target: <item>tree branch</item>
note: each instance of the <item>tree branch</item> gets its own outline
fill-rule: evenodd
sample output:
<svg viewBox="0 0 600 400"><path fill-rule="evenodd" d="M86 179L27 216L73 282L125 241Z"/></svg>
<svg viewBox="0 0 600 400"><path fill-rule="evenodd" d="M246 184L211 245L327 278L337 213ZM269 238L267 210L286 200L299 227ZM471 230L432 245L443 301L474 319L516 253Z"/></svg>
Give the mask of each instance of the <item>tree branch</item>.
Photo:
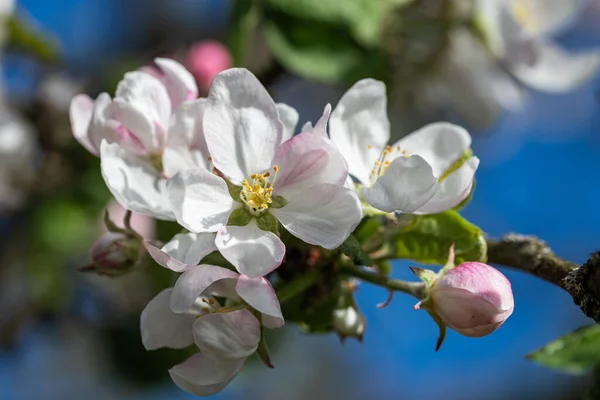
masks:
<svg viewBox="0 0 600 400"><path fill-rule="evenodd" d="M571 294L575 303L580 306L584 314L600 323L600 252L593 253L588 261L580 267L555 255L546 243L535 237L515 234L509 234L499 240L487 239L488 251L488 263L503 265L527 272L556 285Z"/></svg>
<svg viewBox="0 0 600 400"><path fill-rule="evenodd" d="M384 275L373 272L369 272L354 266L342 266L341 271L348 275L387 289L391 291L399 291L413 296L421 300L424 287L424 282L409 282L390 278Z"/></svg>
<svg viewBox="0 0 600 400"><path fill-rule="evenodd" d="M487 239L488 253L488 263L498 264L518 269L527 272L565 289L564 280L571 270L578 268L578 265L562 259L556 256L545 242L533 236L527 236L516 234L508 234L499 240Z"/></svg>

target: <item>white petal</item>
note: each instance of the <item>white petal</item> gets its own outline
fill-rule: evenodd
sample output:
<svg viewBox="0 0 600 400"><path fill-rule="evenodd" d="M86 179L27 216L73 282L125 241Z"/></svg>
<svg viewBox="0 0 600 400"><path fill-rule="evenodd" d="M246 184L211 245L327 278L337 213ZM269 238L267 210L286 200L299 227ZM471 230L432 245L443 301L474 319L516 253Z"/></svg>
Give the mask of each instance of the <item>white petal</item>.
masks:
<svg viewBox="0 0 600 400"><path fill-rule="evenodd" d="M365 184L369 182L370 172L389 139L390 132L389 121L387 115L387 102L386 91L384 83L371 79L364 79L353 85L342 97L332 113L330 121L330 136L345 158L349 165L349 173Z"/></svg>
<svg viewBox="0 0 600 400"><path fill-rule="evenodd" d="M476 157L471 157L457 170L452 173L439 183L437 191L431 200L414 212L416 214L435 214L453 208L462 202L469 194L472 187L474 175L480 160Z"/></svg>
<svg viewBox="0 0 600 400"><path fill-rule="evenodd" d="M239 276L236 286L236 291L242 299L252 307L263 314L263 325L268 328L279 328L284 325L284 321L279 302L275 292L268 280L263 277L253 278L243 275Z"/></svg>
<svg viewBox="0 0 600 400"><path fill-rule="evenodd" d="M163 153L163 166L166 174L170 177L183 170L195 168L199 168L210 169L211 165L209 160L210 156L206 143L203 128L203 120L206 102L206 99L197 99L197 100L185 102L176 110L171 120L168 136L167 146Z"/></svg>
<svg viewBox="0 0 600 400"><path fill-rule="evenodd" d="M184 348L194 343L192 327L196 319L195 315L180 314L174 313L169 307L172 288L169 288L162 291L148 303L141 315L140 327L143 345L148 350L154 350L163 347L173 348L175 349Z"/></svg>
<svg viewBox="0 0 600 400"><path fill-rule="evenodd" d="M331 105L327 104L325 107L322 115L313 128L311 125L311 131L322 136L326 138L328 137L327 131L327 127L329 120L331 112Z"/></svg>
<svg viewBox="0 0 600 400"><path fill-rule="evenodd" d="M309 121L302 126L301 131L302 132L313 132L313 128L314 129L311 122Z"/></svg>
<svg viewBox="0 0 600 400"><path fill-rule="evenodd" d="M283 129L282 142L284 142L292 137L294 134L299 118L298 112L292 107L284 103L278 103L276 104L279 117L283 124Z"/></svg>
<svg viewBox="0 0 600 400"><path fill-rule="evenodd" d="M254 75L245 69L233 68L220 73L214 78L210 91L204 119L204 130L214 166L238 185L246 178L255 173L261 173L269 169L276 149L281 143L283 131L283 126L278 116L276 105L266 90Z"/></svg>
<svg viewBox="0 0 600 400"><path fill-rule="evenodd" d="M110 144L103 140L101 147L101 169L103 177L107 186L117 201L125 208L132 211L164 220L174 220L174 216L166 189L166 183L148 163L124 149L117 143Z"/></svg>
<svg viewBox="0 0 600 400"><path fill-rule="evenodd" d="M210 358L217 360L232 360L246 358L253 354L256 350L261 337L260 324L258 320L251 312L246 309L242 309L224 313L216 313L203 316L197 319L193 327L193 331L194 341L203 354Z"/></svg>
<svg viewBox="0 0 600 400"><path fill-rule="evenodd" d="M221 178L204 169L198 169L182 171L168 181L167 188L175 216L178 222L192 232L215 232L226 224L234 203L228 191L226 182Z"/></svg>
<svg viewBox="0 0 600 400"><path fill-rule="evenodd" d="M197 353L192 356L182 363L175 366L168 371L174 383L183 390L197 396L208 396L219 392L226 387L241 370L246 359L232 360L213 360L208 358L201 353Z"/></svg>
<svg viewBox="0 0 600 400"><path fill-rule="evenodd" d="M75 139L91 153L95 155L99 155L99 149L92 144L88 136L88 128L90 124L94 107L94 101L88 96L84 94L79 94L72 99L70 104L69 113L72 130Z"/></svg>
<svg viewBox="0 0 600 400"><path fill-rule="evenodd" d="M187 101L177 108L172 116L170 125L167 145L172 146L185 145L203 152L204 152L208 158L209 155L203 128L203 122L206 106L206 99L202 98L191 101Z"/></svg>
<svg viewBox="0 0 600 400"><path fill-rule="evenodd" d="M215 241L216 245L223 257L233 264L240 273L252 277L257 277L265 275L272 271L280 265L285 254L285 246L278 236L271 232L261 230L254 219L247 226L225 226L218 232Z"/></svg>
<svg viewBox="0 0 600 400"><path fill-rule="evenodd" d="M393 212L397 211L405 213L410 213L418 209L428 202L434 196L437 186L437 179L434 175L430 165L421 156L412 156L408 158L400 157L391 162L384 175L378 178L372 187L362 187L362 193L363 197L369 204L377 209L387 212Z"/></svg>
<svg viewBox="0 0 600 400"><path fill-rule="evenodd" d="M320 184L301 192L291 193L286 198L288 204L280 209L276 209L272 212L289 232L307 243L321 246L328 249L336 248L343 243L356 227L362 218L362 212L360 202L355 192L342 186L327 184Z"/></svg>
<svg viewBox="0 0 600 400"><path fill-rule="evenodd" d="M587 1L585 0L510 0L507 5L516 21L518 21L528 33L535 35L551 34L563 29L572 24Z"/></svg>
<svg viewBox="0 0 600 400"><path fill-rule="evenodd" d="M170 306L173 311L177 313L189 312L199 296L203 294L214 294L212 293L206 293L213 284L228 281L227 284L231 283L235 285L238 274L225 268L211 265L201 265L196 268L190 269L184 272L178 279L175 284L171 297Z"/></svg>
<svg viewBox="0 0 600 400"><path fill-rule="evenodd" d="M571 53L553 44L540 41L536 41L534 44L537 57L534 65L521 64L513 65L511 69L514 74L527 85L535 89L548 92L567 92L579 87L592 79L597 74L600 64L600 51L595 50L579 53Z"/></svg>
<svg viewBox="0 0 600 400"><path fill-rule="evenodd" d="M155 58L155 62L165 75L164 79L166 84L171 101L173 110L185 101L195 99L198 95L198 90L196 82L194 78L188 70L181 64L174 60L166 58Z"/></svg>
<svg viewBox="0 0 600 400"><path fill-rule="evenodd" d="M286 192L293 191L293 192L319 184L326 183L337 185L343 185L347 178L348 172L347 164L343 157L330 140L325 137L306 132L295 136L280 146L274 157L273 164L279 166L279 170L274 187L274 193L286 197Z"/></svg>
<svg viewBox="0 0 600 400"><path fill-rule="evenodd" d="M122 81L118 85L114 102L116 116L126 128L136 136L150 152L160 152L165 142L165 138L171 114L171 104L166 88L158 79L144 72L136 71L127 73Z"/></svg>
<svg viewBox="0 0 600 400"><path fill-rule="evenodd" d="M402 150L406 150L409 155L417 155L425 159L432 169L435 176L440 177L454 162L458 160L471 145L471 138L468 132L462 127L448 123L442 123L429 124L418 130L404 137L394 144L394 148L399 145Z"/></svg>
<svg viewBox="0 0 600 400"><path fill-rule="evenodd" d="M214 243L215 234L211 233L182 233L174 236L173 239L166 244L160 249L150 244L146 245L150 255L159 265L177 272L182 272L198 265L203 258L217 249Z"/></svg>
<svg viewBox="0 0 600 400"><path fill-rule="evenodd" d="M92 146L99 152L102 141L105 139L110 143L119 140L119 136L126 136L128 132L117 133L120 131L127 131L114 118L114 113L112 101L110 97L107 93L101 93L94 102L94 107L88 130L88 137Z"/></svg>

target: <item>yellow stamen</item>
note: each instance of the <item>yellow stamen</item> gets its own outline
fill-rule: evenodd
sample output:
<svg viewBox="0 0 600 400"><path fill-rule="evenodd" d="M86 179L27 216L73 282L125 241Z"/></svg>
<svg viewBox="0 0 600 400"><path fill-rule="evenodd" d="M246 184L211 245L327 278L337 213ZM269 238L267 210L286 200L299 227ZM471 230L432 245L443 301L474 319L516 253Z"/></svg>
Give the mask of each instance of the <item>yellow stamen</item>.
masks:
<svg viewBox="0 0 600 400"><path fill-rule="evenodd" d="M268 171L262 174L252 174L250 183L246 178L242 183L242 190L240 193L240 198L249 208L251 212L258 213L267 210L272 201L271 197L273 190L273 186L276 180L279 168L276 164L272 167L276 174L270 182L271 173Z"/></svg>

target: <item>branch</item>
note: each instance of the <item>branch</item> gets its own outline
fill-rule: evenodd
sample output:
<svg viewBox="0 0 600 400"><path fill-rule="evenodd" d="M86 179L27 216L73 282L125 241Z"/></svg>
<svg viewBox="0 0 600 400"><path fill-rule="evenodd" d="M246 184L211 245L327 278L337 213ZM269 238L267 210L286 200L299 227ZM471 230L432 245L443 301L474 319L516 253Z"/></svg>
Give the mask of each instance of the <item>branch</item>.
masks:
<svg viewBox="0 0 600 400"><path fill-rule="evenodd" d="M584 314L600 323L600 252L593 253L588 261L580 267L555 255L546 243L535 237L515 234L509 234L499 240L488 239L488 263L503 265L527 272L556 285L571 294L575 303L580 306Z"/></svg>
<svg viewBox="0 0 600 400"><path fill-rule="evenodd" d="M527 236L515 234L509 234L498 240L487 239L488 253L488 262L502 265L518 269L527 272L565 289L564 280L570 271L578 268L578 265L562 259L553 254L551 250L545 242L533 236Z"/></svg>
<svg viewBox="0 0 600 400"><path fill-rule="evenodd" d="M424 286L424 282L411 282L393 279L381 274L374 272L369 272L353 266L342 266L341 271L348 275L387 289L391 291L399 291L413 296L417 298L421 299Z"/></svg>

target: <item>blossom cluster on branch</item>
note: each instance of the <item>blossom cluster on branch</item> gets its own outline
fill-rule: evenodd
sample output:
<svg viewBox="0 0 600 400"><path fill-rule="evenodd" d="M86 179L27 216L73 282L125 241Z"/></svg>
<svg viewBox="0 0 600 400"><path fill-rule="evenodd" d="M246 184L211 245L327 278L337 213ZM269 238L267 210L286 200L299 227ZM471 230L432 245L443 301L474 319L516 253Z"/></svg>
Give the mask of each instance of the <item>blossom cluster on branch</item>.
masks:
<svg viewBox="0 0 600 400"><path fill-rule="evenodd" d="M438 214L460 206L472 192L474 175L480 161L470 151L471 137L464 128L448 123L432 123L390 145L384 83L371 79L361 80L349 89L333 110L326 104L322 117L313 125L307 122L295 136L299 115L290 105L276 104L257 78L246 69L229 69L215 76L207 98L200 98L193 76L175 60L160 58L155 61L157 67L126 73L113 98L104 92L94 100L82 94L73 99L70 112L74 136L90 152L100 157L102 174L111 193L125 209L160 219L175 221L186 229L161 246L145 241L127 223L121 229L106 218L108 231L94 247L94 271L115 276L135 266L146 251L159 265L181 274L173 287L161 291L147 306L141 316L141 339L148 350L164 347L184 348L195 344L200 351L169 371L176 385L196 395L210 395L223 389L239 372L248 356L256 353L271 367L264 330L283 327L285 317L280 304L320 281L333 282L330 294L336 304L329 313L329 324L342 337L362 337L365 322L353 301L351 281L339 277L350 275L367 280L369 275L384 275L382 256L391 236L384 234L411 228L403 220ZM420 298L418 308L425 308L440 326L440 345L446 325L468 336L483 336L497 329L512 312L513 300L509 282L494 268L476 262L454 265L454 248L452 244L447 265L438 273L414 269L423 282L403 291ZM359 241L353 235L370 220L382 227ZM296 282L310 271L314 279L298 289Z"/></svg>

